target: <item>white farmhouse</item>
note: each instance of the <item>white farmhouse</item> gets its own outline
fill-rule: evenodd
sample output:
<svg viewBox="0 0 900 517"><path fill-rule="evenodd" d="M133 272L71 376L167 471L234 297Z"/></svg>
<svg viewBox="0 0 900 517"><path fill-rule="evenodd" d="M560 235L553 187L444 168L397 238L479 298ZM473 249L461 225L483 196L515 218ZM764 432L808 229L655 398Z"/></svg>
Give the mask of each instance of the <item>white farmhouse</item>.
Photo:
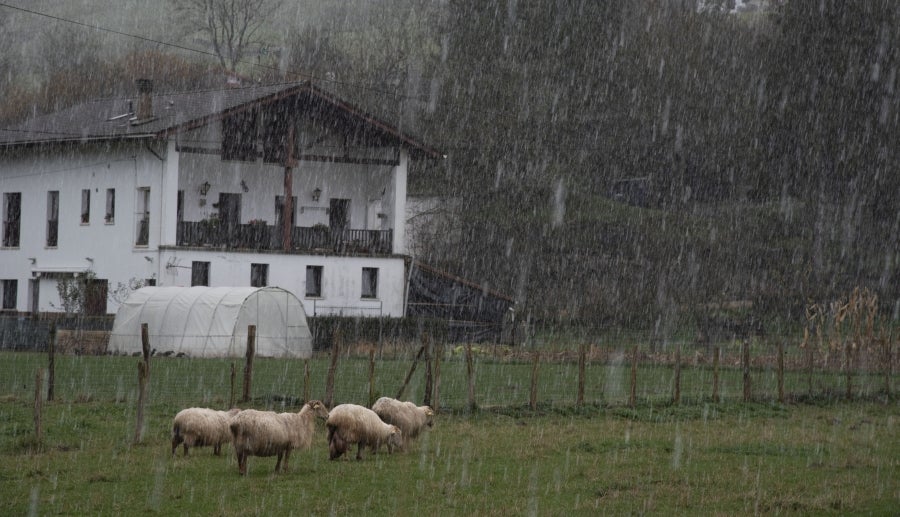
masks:
<svg viewBox="0 0 900 517"><path fill-rule="evenodd" d="M113 289L138 282L161 286L277 286L296 294L308 315L404 316L408 269L406 234L407 165L412 158L440 158L439 152L309 83L299 83L156 95L149 81L139 81L136 98L92 101L28 121L14 130L0 131L0 196L2 223L0 250L0 310L24 313L62 310L57 282L91 271L86 312L98 315L117 312L117 301L107 295Z"/></svg>

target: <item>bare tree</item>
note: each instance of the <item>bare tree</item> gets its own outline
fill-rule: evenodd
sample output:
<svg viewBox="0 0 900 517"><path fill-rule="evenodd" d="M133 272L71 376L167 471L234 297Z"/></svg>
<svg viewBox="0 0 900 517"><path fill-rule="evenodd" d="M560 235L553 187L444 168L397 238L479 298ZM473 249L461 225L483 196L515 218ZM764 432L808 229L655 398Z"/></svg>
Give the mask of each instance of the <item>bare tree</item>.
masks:
<svg viewBox="0 0 900 517"><path fill-rule="evenodd" d="M175 14L197 31L207 36L223 68L234 72L238 64L247 52L249 47L262 42L259 33L263 25L271 22L270 17L281 6L281 0L173 0Z"/></svg>

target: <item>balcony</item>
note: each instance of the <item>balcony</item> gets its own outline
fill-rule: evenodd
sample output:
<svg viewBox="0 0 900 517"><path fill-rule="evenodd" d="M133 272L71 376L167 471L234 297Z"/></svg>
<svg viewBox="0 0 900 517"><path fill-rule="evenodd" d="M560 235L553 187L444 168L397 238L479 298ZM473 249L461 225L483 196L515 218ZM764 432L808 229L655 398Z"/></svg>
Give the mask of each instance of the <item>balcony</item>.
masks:
<svg viewBox="0 0 900 517"><path fill-rule="evenodd" d="M259 224L241 224L230 228L208 221L186 221L178 223L176 239L178 246L223 248L237 250L282 250L282 229L273 225ZM290 250L296 252L326 252L344 254L391 254L393 245L393 230L366 230L346 229L342 231L334 231L329 228L321 227L293 227Z"/></svg>

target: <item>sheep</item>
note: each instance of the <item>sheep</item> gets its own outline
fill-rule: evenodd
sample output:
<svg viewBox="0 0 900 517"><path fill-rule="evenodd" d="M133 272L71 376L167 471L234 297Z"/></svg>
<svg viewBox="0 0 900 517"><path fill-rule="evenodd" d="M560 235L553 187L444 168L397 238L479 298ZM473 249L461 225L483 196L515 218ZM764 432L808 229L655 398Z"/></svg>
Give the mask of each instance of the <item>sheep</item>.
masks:
<svg viewBox="0 0 900 517"><path fill-rule="evenodd" d="M248 456L278 456L274 472L280 472L282 465L287 470L289 457L293 449L307 450L312 443L315 426L315 416L326 420L329 415L328 408L320 401L315 400L307 402L298 413L277 413L270 411L244 410L231 420L230 427L240 475L246 475Z"/></svg>
<svg viewBox="0 0 900 517"><path fill-rule="evenodd" d="M182 410L173 418L172 433L172 453L173 457L179 444L183 443L184 456L188 456L189 447L212 445L214 454L220 456L222 443L231 442L231 435L228 426L229 419L241 411L238 407L225 412L206 408L193 407Z"/></svg>
<svg viewBox="0 0 900 517"><path fill-rule="evenodd" d="M403 443L402 449L406 450L411 442L416 438L425 427L433 427L434 411L430 406L417 406L411 402L406 402L387 397L380 397L371 408L386 423L395 425L402 431Z"/></svg>
<svg viewBox="0 0 900 517"><path fill-rule="evenodd" d="M328 436L330 459L334 460L343 455L352 444L358 444L356 459L361 461L363 448L369 446L375 455L382 443L387 444L389 453L402 444L402 432L397 426L384 423L373 410L354 404L342 404L333 408L326 422L328 430Z"/></svg>

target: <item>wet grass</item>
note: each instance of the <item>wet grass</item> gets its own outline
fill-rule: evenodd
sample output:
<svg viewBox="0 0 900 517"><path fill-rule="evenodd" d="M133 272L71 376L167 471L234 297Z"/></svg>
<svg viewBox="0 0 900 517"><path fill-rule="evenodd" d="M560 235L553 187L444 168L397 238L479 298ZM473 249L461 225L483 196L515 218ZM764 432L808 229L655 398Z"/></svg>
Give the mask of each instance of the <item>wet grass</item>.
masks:
<svg viewBox="0 0 900 517"><path fill-rule="evenodd" d="M45 406L45 440L35 443L30 425L31 406L20 401L5 401L1 410L0 451L4 465L0 494L10 515L39 514L332 514L407 515L418 514L537 515L650 513L735 514L782 512L890 515L900 502L900 443L897 439L898 405L836 403L827 407L801 405L772 409L727 405L713 418L681 413L663 419L633 418L601 410L569 414L552 411L530 415L511 415L490 411L441 415L436 426L407 454L367 456L364 460L329 461L321 423L313 449L292 456L290 471L273 475L274 458L251 458L248 477L239 477L230 446L217 458L209 448L195 449L190 457L170 456L168 421L176 408L157 404L150 410L150 427L142 445L130 446L133 415L123 404L60 402Z"/></svg>
<svg viewBox="0 0 900 517"><path fill-rule="evenodd" d="M700 399L677 405L646 397L634 408L597 401L578 407L560 400L542 401L534 410L521 402L466 411L461 404L439 414L436 426L407 454L367 456L364 461L329 461L323 425L319 424L313 449L292 455L289 472L274 475L274 458L250 458L248 476L240 478L230 446L217 458L209 448L196 448L188 458L170 455L169 428L172 416L191 397L219 404L223 396L220 370L229 364L155 361L152 374L176 383L183 392L169 398L159 385L147 414L148 426L142 444L132 445L136 407L126 371L136 370L136 359L84 358L71 364L58 360L61 370L71 369L57 389L57 401L44 403L42 440L34 438L31 388L0 394L0 495L6 515L44 514L281 515L295 514L442 515L754 514L767 513L892 515L900 505L900 443L897 426L900 409L896 401L867 400L849 403L828 397L811 400L812 404L779 405L771 401L711 403ZM261 394L249 406L291 407L300 384L292 373L297 367L263 363L258 380ZM79 379L102 372L113 382L100 388ZM204 376L202 381L177 380L188 374ZM403 376L409 363L399 362L396 370ZM4 377L4 389L15 386Z"/></svg>

